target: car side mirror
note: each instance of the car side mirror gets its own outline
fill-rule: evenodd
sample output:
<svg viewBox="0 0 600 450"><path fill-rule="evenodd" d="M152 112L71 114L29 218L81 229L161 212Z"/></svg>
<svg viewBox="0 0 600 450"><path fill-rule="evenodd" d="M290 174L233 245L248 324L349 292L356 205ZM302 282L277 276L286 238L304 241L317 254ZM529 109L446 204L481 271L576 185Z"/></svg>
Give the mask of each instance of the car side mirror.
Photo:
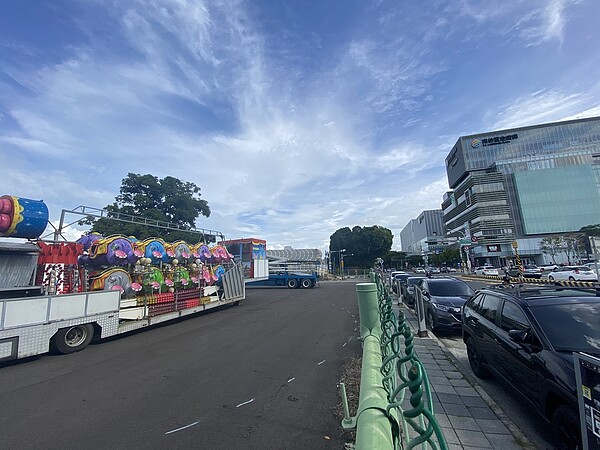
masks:
<svg viewBox="0 0 600 450"><path fill-rule="evenodd" d="M514 329L509 331L509 338L514 341L520 344L522 344L526 343L527 335L528 335L527 331Z"/></svg>
<svg viewBox="0 0 600 450"><path fill-rule="evenodd" d="M429 297L429 292L426 290L422 290L422 295L426 297Z"/></svg>

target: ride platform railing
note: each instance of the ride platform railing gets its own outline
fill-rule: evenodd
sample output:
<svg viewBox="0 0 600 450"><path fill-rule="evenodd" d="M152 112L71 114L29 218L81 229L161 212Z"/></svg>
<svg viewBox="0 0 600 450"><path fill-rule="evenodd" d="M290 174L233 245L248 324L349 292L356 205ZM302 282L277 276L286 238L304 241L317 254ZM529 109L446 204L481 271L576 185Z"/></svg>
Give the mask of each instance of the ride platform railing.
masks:
<svg viewBox="0 0 600 450"><path fill-rule="evenodd" d="M383 281L383 275L379 270L370 274L371 283L357 283L357 291L360 319L360 332L363 349L359 402L356 415L350 418L344 383L340 385L345 417L341 425L346 429L356 429L356 450L420 449L447 450L447 445L441 428L434 415L431 387L425 370L414 348L414 336L403 313L394 311L392 298Z"/></svg>

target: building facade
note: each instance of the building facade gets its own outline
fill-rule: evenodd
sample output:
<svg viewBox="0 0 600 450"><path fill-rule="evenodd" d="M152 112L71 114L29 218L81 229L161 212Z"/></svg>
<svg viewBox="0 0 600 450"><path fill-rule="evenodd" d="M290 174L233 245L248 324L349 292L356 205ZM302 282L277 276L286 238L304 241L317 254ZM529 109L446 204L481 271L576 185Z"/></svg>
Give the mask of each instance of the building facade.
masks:
<svg viewBox="0 0 600 450"><path fill-rule="evenodd" d="M411 255L420 255L426 258L431 252L442 251L444 244L444 226L443 213L440 208L439 210L426 210L420 213L416 219L412 219L403 229L400 233L401 246L403 251Z"/></svg>
<svg viewBox="0 0 600 450"><path fill-rule="evenodd" d="M444 197L442 205L445 226L448 236L467 239L471 257L474 264L490 263L499 266L507 265L514 256L513 243L523 247L526 262L545 262L538 244L545 235L575 232L585 226L600 223L600 118L596 117L478 134L460 137L445 160L450 190Z"/></svg>

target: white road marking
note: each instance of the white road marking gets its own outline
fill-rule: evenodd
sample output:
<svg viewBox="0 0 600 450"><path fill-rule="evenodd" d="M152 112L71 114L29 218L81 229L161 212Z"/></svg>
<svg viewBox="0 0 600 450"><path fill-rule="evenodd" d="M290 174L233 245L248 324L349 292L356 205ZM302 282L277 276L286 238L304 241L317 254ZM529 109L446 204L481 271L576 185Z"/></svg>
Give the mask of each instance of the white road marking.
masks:
<svg viewBox="0 0 600 450"><path fill-rule="evenodd" d="M240 408L239 407L250 403L254 401L254 398L251 399L251 400L241 403L236 406L236 408Z"/></svg>
<svg viewBox="0 0 600 450"><path fill-rule="evenodd" d="M343 345L344 348L346 346L348 342L345 342Z"/></svg>
<svg viewBox="0 0 600 450"><path fill-rule="evenodd" d="M287 383L289 383L292 381L295 380L295 377L293 377L289 379L288 378Z"/></svg>
<svg viewBox="0 0 600 450"><path fill-rule="evenodd" d="M190 424L173 430L166 432L165 435L167 435L176 432L180 431L198 424L199 422L197 421L195 422Z"/></svg>
<svg viewBox="0 0 600 450"><path fill-rule="evenodd" d="M318 365L322 365L326 360L322 360L322 361L318 363Z"/></svg>

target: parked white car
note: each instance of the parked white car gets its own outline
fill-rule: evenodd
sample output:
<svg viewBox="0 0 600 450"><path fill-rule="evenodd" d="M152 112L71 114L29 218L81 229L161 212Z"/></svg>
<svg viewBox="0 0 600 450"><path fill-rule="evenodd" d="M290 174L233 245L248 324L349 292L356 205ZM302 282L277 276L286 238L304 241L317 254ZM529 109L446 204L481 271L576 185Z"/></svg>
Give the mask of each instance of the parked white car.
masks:
<svg viewBox="0 0 600 450"><path fill-rule="evenodd" d="M600 262L598 262L596 267L596 263L588 263L584 265L588 267L597 274L600 275ZM598 267L598 269L595 268Z"/></svg>
<svg viewBox="0 0 600 450"><path fill-rule="evenodd" d="M563 267L558 267L548 274L548 279L551 281L598 281L598 275L592 270L586 266L565 266Z"/></svg>
<svg viewBox="0 0 600 450"><path fill-rule="evenodd" d="M498 269L490 266L484 266L482 267L477 267L475 270L475 274L479 275L498 276L499 274Z"/></svg>
<svg viewBox="0 0 600 450"><path fill-rule="evenodd" d="M417 273L425 273L425 269L422 267L418 267L414 269L414 272Z"/></svg>

